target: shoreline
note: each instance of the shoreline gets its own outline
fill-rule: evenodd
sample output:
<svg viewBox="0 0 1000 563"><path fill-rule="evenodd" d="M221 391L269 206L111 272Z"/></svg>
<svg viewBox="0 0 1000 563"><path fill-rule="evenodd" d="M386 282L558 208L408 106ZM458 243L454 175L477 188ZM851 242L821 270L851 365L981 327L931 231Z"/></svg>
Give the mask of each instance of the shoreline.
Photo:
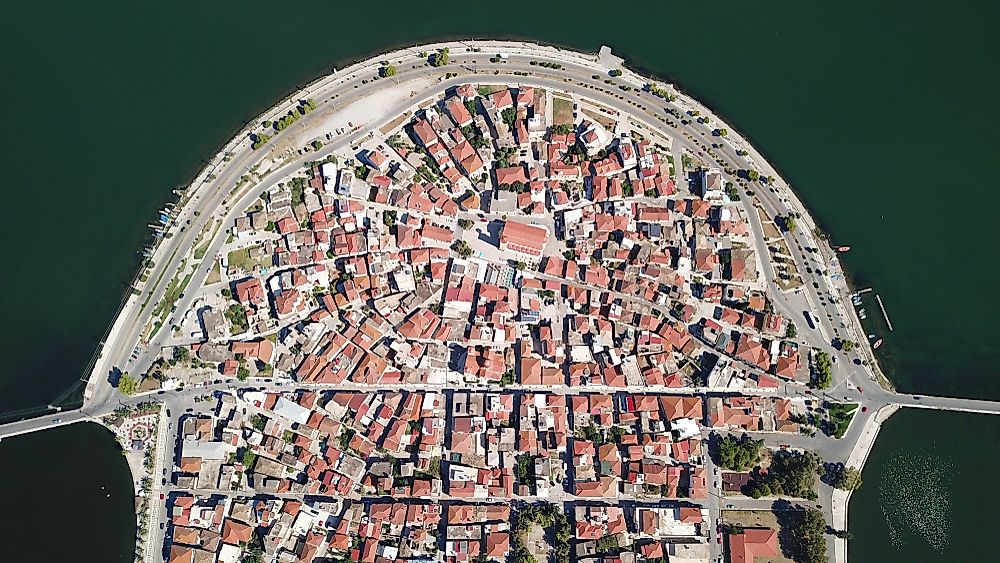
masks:
<svg viewBox="0 0 1000 563"><path fill-rule="evenodd" d="M844 465L856 467L863 475L864 466L874 447L883 424L902 407L898 405L890 404L881 408L872 416L867 419L859 437ZM832 494L832 524L835 530L848 530L848 516L850 499L854 491L845 491L834 488ZM848 540L833 537L836 561L846 563L848 559Z"/></svg>

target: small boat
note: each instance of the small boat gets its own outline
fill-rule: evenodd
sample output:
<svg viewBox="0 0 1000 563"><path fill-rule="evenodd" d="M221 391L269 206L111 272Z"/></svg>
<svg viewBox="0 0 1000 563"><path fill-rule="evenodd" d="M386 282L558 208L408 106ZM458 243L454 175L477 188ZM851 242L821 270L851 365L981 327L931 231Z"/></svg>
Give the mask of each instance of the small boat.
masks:
<svg viewBox="0 0 1000 563"><path fill-rule="evenodd" d="M870 339L875 339L875 335L873 334L869 334L868 337Z"/></svg>
<svg viewBox="0 0 1000 563"><path fill-rule="evenodd" d="M881 344L883 343L883 339L879 339L874 343L873 348L874 349L878 349Z"/></svg>
<svg viewBox="0 0 1000 563"><path fill-rule="evenodd" d="M836 248L837 252L841 252L841 253L850 251L851 247L849 246L840 246Z"/></svg>

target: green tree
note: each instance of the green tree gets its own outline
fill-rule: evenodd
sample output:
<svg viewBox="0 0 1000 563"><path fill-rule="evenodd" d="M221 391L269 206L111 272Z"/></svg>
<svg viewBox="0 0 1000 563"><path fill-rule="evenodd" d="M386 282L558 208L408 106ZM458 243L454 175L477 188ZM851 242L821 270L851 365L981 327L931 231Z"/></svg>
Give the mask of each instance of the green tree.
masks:
<svg viewBox="0 0 1000 563"><path fill-rule="evenodd" d="M794 560L806 563L824 563L828 561L825 536L827 525L824 516L819 510L809 509L804 515L801 521L790 536L795 544L795 549L798 553Z"/></svg>
<svg viewBox="0 0 1000 563"><path fill-rule="evenodd" d="M760 454L764 444L762 440L756 440L744 433L739 439L732 435L728 434L719 439L718 446L718 463L722 468L738 471L745 471L757 465L760 461Z"/></svg>
<svg viewBox="0 0 1000 563"><path fill-rule="evenodd" d="M521 455L516 458L517 463L514 469L514 473L518 483L532 485L534 484L535 477L534 466L534 458L528 455Z"/></svg>
<svg viewBox="0 0 1000 563"><path fill-rule="evenodd" d="M379 70L380 76L385 77L392 77L396 75L397 71L395 65L388 65L382 66Z"/></svg>
<svg viewBox="0 0 1000 563"><path fill-rule="evenodd" d="M471 220L462 218L458 222L461 228L466 229L467 229L471 228L474 224L475 223Z"/></svg>
<svg viewBox="0 0 1000 563"><path fill-rule="evenodd" d="M137 391L139 381L127 372L123 372L119 378L118 383L118 388L121 393L131 396Z"/></svg>
<svg viewBox="0 0 1000 563"><path fill-rule="evenodd" d="M517 111L514 107L503 109L501 114L503 121L510 127L514 127L515 122L517 117Z"/></svg>
<svg viewBox="0 0 1000 563"><path fill-rule="evenodd" d="M185 346L176 346L173 350L172 357L175 362L180 363L187 362L190 358L190 349Z"/></svg>
<svg viewBox="0 0 1000 563"><path fill-rule="evenodd" d="M832 383L832 361L829 353L822 351L817 351L815 357L815 367L810 382L811 387L819 389L827 389Z"/></svg>
<svg viewBox="0 0 1000 563"><path fill-rule="evenodd" d="M790 320L786 328L785 337L788 338L793 339L797 337L797 326L792 322Z"/></svg>
<svg viewBox="0 0 1000 563"><path fill-rule="evenodd" d="M612 69L609 73L610 76L614 77L618 77L622 75L623 74L622 70L618 69Z"/></svg>
<svg viewBox="0 0 1000 563"><path fill-rule="evenodd" d="M392 227L396 224L397 218L397 212L392 210L384 210L383 213L383 224L387 227Z"/></svg>
<svg viewBox="0 0 1000 563"><path fill-rule="evenodd" d="M832 485L837 488L842 490L851 491L855 490L860 487L862 483L860 471L856 467L844 465L832 470L836 473L832 477Z"/></svg>
<svg viewBox="0 0 1000 563"><path fill-rule="evenodd" d="M444 48L434 53L430 58L430 64L435 67L438 67L446 65L449 63L449 48Z"/></svg>
<svg viewBox="0 0 1000 563"><path fill-rule="evenodd" d="M768 486L772 494L782 496L788 496L813 500L817 497L815 490L816 471L819 466L819 458L810 452L782 452L772 456L771 463L766 474L758 475L754 481Z"/></svg>
<svg viewBox="0 0 1000 563"><path fill-rule="evenodd" d="M797 228L796 217L790 214L782 217L782 221L786 230L789 232L794 233Z"/></svg>
<svg viewBox="0 0 1000 563"><path fill-rule="evenodd" d="M452 249L456 251L462 258L467 258L472 255L472 250L467 243L463 240L459 240L452 245Z"/></svg>

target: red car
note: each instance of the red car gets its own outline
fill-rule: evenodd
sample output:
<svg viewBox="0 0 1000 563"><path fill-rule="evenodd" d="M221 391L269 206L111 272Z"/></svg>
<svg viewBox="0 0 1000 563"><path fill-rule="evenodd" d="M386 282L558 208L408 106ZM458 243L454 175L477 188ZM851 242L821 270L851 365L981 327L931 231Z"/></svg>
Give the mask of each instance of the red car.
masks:
<svg viewBox="0 0 1000 563"><path fill-rule="evenodd" d="M864 406L863 406L861 410L862 414L863 413L868 411L868 407Z"/></svg>
<svg viewBox="0 0 1000 563"><path fill-rule="evenodd" d="M722 539L721 535L719 536L717 536L717 543L721 544L722 543Z"/></svg>
<svg viewBox="0 0 1000 563"><path fill-rule="evenodd" d="M858 388L859 393L863 393L863 389L860 385Z"/></svg>

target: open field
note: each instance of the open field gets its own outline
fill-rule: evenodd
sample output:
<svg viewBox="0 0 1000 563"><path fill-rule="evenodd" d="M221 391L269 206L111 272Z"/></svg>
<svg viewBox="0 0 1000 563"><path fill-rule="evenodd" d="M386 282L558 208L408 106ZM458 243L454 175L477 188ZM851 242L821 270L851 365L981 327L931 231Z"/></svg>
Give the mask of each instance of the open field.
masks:
<svg viewBox="0 0 1000 563"><path fill-rule="evenodd" d="M558 97L553 97L553 125L572 124L573 122L573 102L570 100Z"/></svg>

